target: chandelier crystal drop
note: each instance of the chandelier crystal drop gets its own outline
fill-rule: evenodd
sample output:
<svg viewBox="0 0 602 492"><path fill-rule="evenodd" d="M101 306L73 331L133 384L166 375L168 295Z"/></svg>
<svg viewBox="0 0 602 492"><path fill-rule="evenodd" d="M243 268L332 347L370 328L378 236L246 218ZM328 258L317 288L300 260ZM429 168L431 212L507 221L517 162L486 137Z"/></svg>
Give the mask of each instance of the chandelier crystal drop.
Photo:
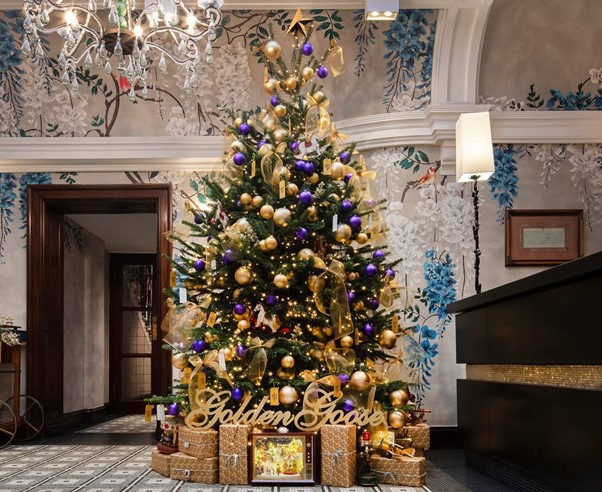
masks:
<svg viewBox="0 0 602 492"><path fill-rule="evenodd" d="M182 0L147 0L137 9L135 0L102 0L102 7L107 15L98 15L98 0L88 0L87 5L71 3L65 5L62 0L24 0L22 11L24 36L22 53L40 63L45 56L40 34L56 33L65 41L57 59L62 72L61 81L73 91L78 90L77 67L83 65L88 70L94 65L102 68L107 75L115 69L128 80L131 87L129 94L131 100L135 100L134 88L142 88L146 97L150 68L157 62L160 73L167 73L167 57L177 64L186 66L188 90L196 85L202 61L200 42L205 37L204 63L213 64L212 42L217 38L217 29L220 25L223 0L197 0L196 6L186 6Z"/></svg>

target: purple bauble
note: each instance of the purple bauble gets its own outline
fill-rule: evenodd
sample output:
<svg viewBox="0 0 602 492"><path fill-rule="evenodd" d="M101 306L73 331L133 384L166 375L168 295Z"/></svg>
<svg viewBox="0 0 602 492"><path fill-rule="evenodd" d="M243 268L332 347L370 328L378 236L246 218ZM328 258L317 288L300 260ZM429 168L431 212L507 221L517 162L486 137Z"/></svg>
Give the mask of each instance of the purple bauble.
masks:
<svg viewBox="0 0 602 492"><path fill-rule="evenodd" d="M345 400L342 407L344 412L349 413L347 412L351 412L355 408L353 402L350 400Z"/></svg>
<svg viewBox="0 0 602 492"><path fill-rule="evenodd" d="M375 199L369 199L365 201L366 205L370 208L374 208L376 204L377 203L373 200Z"/></svg>
<svg viewBox="0 0 602 492"><path fill-rule="evenodd" d="M191 345L192 350L193 350L198 353L204 351L206 347L206 342L203 340L194 340Z"/></svg>
<svg viewBox="0 0 602 492"><path fill-rule="evenodd" d="M239 315L243 315L245 313L246 309L244 305L237 303L236 305L235 303L234 310L233 308L235 314Z"/></svg>
<svg viewBox="0 0 602 492"><path fill-rule="evenodd" d="M324 66L320 66L317 71L317 74L319 78L326 78L328 75L328 69Z"/></svg>
<svg viewBox="0 0 602 492"><path fill-rule="evenodd" d="M376 259L380 259L385 257L385 253L381 250L378 250L374 251L372 256Z"/></svg>
<svg viewBox="0 0 602 492"><path fill-rule="evenodd" d="M232 389L231 394L232 399L238 402L242 400L244 396L244 390L238 387L236 387Z"/></svg>
<svg viewBox="0 0 602 492"><path fill-rule="evenodd" d="M345 385L349 382L350 378L347 374L343 373L341 373L337 376L340 381L341 381L341 385Z"/></svg>
<svg viewBox="0 0 602 492"><path fill-rule="evenodd" d="M380 304L378 299L374 298L368 301L368 306L369 304L370 309L374 310L378 309L378 308Z"/></svg>
<svg viewBox="0 0 602 492"><path fill-rule="evenodd" d="M248 124L244 123L238 127L238 130L240 134L245 136L249 135L250 131L250 127Z"/></svg>
<svg viewBox="0 0 602 492"><path fill-rule="evenodd" d="M300 172L304 172L306 161L301 160L297 160L295 163L295 169Z"/></svg>
<svg viewBox="0 0 602 492"><path fill-rule="evenodd" d="M242 204L240 200L236 201L236 205L239 209L240 208L242 207Z"/></svg>
<svg viewBox="0 0 602 492"><path fill-rule="evenodd" d="M236 349L236 355L241 359L245 357L248 351L248 348L242 345L238 345Z"/></svg>
<svg viewBox="0 0 602 492"><path fill-rule="evenodd" d="M264 145L267 143L263 140L260 140L257 144L256 146L258 150L259 149Z"/></svg>
<svg viewBox="0 0 602 492"><path fill-rule="evenodd" d="M303 55L307 56L311 56L313 53L313 47L311 43L307 42L305 43L304 43L301 49Z"/></svg>
<svg viewBox="0 0 602 492"><path fill-rule="evenodd" d="M202 271L205 269L206 265L204 260L200 259L199 259L194 262L194 267L196 271Z"/></svg>
<svg viewBox="0 0 602 492"><path fill-rule="evenodd" d="M344 181L347 185L351 179L352 179L354 175L353 173L349 173L344 176Z"/></svg>
<svg viewBox="0 0 602 492"><path fill-rule="evenodd" d="M201 214L194 214L194 221L196 224L200 224L203 222L204 216Z"/></svg>
<svg viewBox="0 0 602 492"><path fill-rule="evenodd" d="M227 249L221 258L223 263L227 265L232 264L234 260L234 251L230 249Z"/></svg>
<svg viewBox="0 0 602 492"><path fill-rule="evenodd" d="M312 203L314 198L311 192L306 190L303 190L299 195L299 201L304 205L308 206Z"/></svg>
<svg viewBox="0 0 602 492"><path fill-rule="evenodd" d="M291 143L290 141L289 147L292 152L295 153L298 151L299 146L299 142L297 141L292 141Z"/></svg>
<svg viewBox="0 0 602 492"><path fill-rule="evenodd" d="M349 152L345 151L343 151L340 155L339 157L341 162L345 164L349 162L350 156L351 156Z"/></svg>
<svg viewBox="0 0 602 492"><path fill-rule="evenodd" d="M374 330L373 326L370 323L366 323L363 327L363 332L366 336L370 337L374 334Z"/></svg>
<svg viewBox="0 0 602 492"><path fill-rule="evenodd" d="M353 229L357 229L361 228L362 224L362 220L360 216L354 215L350 217L349 222L349 226Z"/></svg>
<svg viewBox="0 0 602 492"><path fill-rule="evenodd" d="M368 264L365 268L365 272L369 277L373 276L377 274L378 270L377 266L373 264Z"/></svg>
<svg viewBox="0 0 602 492"><path fill-rule="evenodd" d="M302 241L303 240L307 239L307 238L309 234L308 230L302 227L296 231L296 235L297 239Z"/></svg>
<svg viewBox="0 0 602 492"><path fill-rule="evenodd" d="M353 291L349 291L347 294L348 300L349 302L353 302L355 300L356 296L356 295Z"/></svg>
<svg viewBox="0 0 602 492"><path fill-rule="evenodd" d="M240 166L244 165L246 161L246 157L243 153L239 152L236 152L233 157L233 161L235 165Z"/></svg>
<svg viewBox="0 0 602 492"><path fill-rule="evenodd" d="M178 415L179 409L179 405L176 403L170 403L167 408L167 411L170 416L174 416Z"/></svg>
<svg viewBox="0 0 602 492"><path fill-rule="evenodd" d="M271 98L270 102L273 107L274 105L274 107L280 104L280 101L278 97L279 96L273 95Z"/></svg>
<svg viewBox="0 0 602 492"><path fill-rule="evenodd" d="M344 200L341 205L340 210L341 208L341 212L345 213L350 211L353 205L352 202L348 200Z"/></svg>
<svg viewBox="0 0 602 492"><path fill-rule="evenodd" d="M269 306L273 306L277 304L278 301L277 296L273 295L274 294L269 294L267 297L266 302Z"/></svg>
<svg viewBox="0 0 602 492"><path fill-rule="evenodd" d="M389 268L390 269L386 269L385 274L386 275L387 275L391 278L395 278L396 272L394 270Z"/></svg>
<svg viewBox="0 0 602 492"><path fill-rule="evenodd" d="M305 162L303 172L309 176L313 175L315 171L315 167L314 163L307 161L309 162Z"/></svg>

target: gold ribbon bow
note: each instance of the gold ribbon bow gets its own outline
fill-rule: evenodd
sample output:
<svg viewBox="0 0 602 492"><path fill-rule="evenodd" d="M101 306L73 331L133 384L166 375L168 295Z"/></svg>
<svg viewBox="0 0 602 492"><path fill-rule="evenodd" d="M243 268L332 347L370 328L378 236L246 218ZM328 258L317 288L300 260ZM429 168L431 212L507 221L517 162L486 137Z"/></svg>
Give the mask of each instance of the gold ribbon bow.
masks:
<svg viewBox="0 0 602 492"><path fill-rule="evenodd" d="M345 283L346 274L343 263L337 260L333 260L328 268L320 258L314 257L314 265L318 268L326 270L317 278L320 280L315 283L314 298L318 311L324 314L329 314L324 303L324 287L327 280L331 280L333 284L331 291L331 296L329 309L333 331L333 337L336 339L353 332L353 322L351 316Z"/></svg>
<svg viewBox="0 0 602 492"><path fill-rule="evenodd" d="M308 109L306 115L305 127L306 135L316 134L317 138L320 139L324 138L330 129L331 121L329 111L329 100L326 98L319 102L311 95L307 93L306 97L306 101Z"/></svg>
<svg viewBox="0 0 602 492"><path fill-rule="evenodd" d="M185 352L190 346L194 338L192 334L191 330L200 324L204 316L204 314L199 305L189 302L183 305L176 305L170 298L167 302L168 306L168 311L161 324L162 330L167 333L163 340L180 352Z"/></svg>
<svg viewBox="0 0 602 492"><path fill-rule="evenodd" d="M276 342L275 338L268 340L264 344L258 336L250 342L248 349L253 352L253 356L243 376L244 377L252 382L257 386L261 385L261 381L265 372L267 365L267 354L266 349L272 348Z"/></svg>
<svg viewBox="0 0 602 492"><path fill-rule="evenodd" d="M199 407L202 402L200 399L204 398L204 388L198 389L198 373L203 367L207 367L215 371L218 377L227 381L232 388L234 385L229 375L225 369L220 366L219 361L219 350L212 350L206 354L204 359L197 355L190 356L189 361L194 367L188 388L189 401L193 410Z"/></svg>
<svg viewBox="0 0 602 492"><path fill-rule="evenodd" d="M270 144L264 144L259 151L261 158L260 166L263 179L271 186L275 189L278 189L280 181L285 170L282 160L280 156L284 151L286 147L286 142L282 142L274 149Z"/></svg>
<svg viewBox="0 0 602 492"><path fill-rule="evenodd" d="M330 74L334 77L336 77L343 73L344 69L344 64L343 49L339 46L335 40L331 40L331 47L328 51L324 63L329 70Z"/></svg>
<svg viewBox="0 0 602 492"><path fill-rule="evenodd" d="M355 366L356 354L354 350L346 348L335 348L328 346L324 351L324 356L326 364L330 373L335 374L335 379L337 374L343 373L349 375L352 373ZM334 381L332 384L326 383L334 387Z"/></svg>
<svg viewBox="0 0 602 492"><path fill-rule="evenodd" d="M330 132L327 138L328 143L332 146L334 153L338 153L340 149L340 143L344 142L348 137L348 135L339 132L336 128L335 123L332 122Z"/></svg>

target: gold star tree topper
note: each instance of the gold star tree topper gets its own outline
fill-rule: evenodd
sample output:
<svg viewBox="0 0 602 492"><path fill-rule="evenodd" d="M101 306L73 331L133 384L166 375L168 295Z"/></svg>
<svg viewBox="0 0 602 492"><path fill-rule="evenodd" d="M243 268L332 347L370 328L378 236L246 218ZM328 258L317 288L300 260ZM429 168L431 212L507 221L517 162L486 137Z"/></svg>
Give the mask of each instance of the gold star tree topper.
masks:
<svg viewBox="0 0 602 492"><path fill-rule="evenodd" d="M297 10L286 34L293 32L293 34L297 34L298 32L302 32L304 36L307 36L307 25L311 23L313 19L306 17L304 17L300 9Z"/></svg>

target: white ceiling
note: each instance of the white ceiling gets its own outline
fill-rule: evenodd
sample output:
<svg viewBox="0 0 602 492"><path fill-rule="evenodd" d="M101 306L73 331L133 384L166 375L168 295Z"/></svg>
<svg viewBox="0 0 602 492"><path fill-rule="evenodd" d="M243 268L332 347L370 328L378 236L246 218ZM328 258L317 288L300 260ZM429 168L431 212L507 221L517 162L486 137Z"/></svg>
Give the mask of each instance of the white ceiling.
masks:
<svg viewBox="0 0 602 492"><path fill-rule="evenodd" d="M156 214L74 214L66 216L105 242L105 250L112 253L155 253L157 249L157 243Z"/></svg>

